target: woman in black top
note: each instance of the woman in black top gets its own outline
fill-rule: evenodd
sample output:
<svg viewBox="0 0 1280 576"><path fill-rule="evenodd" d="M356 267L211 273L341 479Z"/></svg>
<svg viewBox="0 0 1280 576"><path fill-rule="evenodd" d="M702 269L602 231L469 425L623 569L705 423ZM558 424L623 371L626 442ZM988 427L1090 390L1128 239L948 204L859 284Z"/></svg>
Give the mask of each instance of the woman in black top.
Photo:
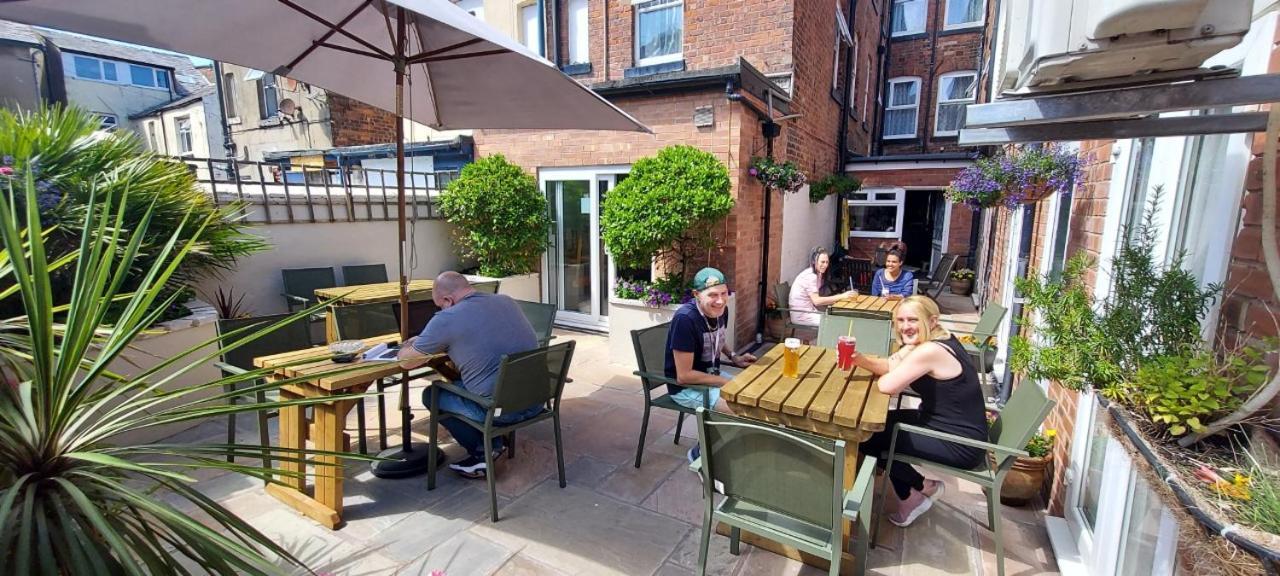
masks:
<svg viewBox="0 0 1280 576"><path fill-rule="evenodd" d="M878 456L888 451L895 423L903 422L976 440L987 440L987 426L984 403L976 369L959 341L938 324L939 308L933 300L923 296L910 296L895 308L893 320L902 348L890 358L876 358L855 354L853 362L879 376L878 389L885 394L897 394L909 386L922 397L919 410L890 410L884 431L878 432L860 446L861 452ZM942 493L942 481L927 480L910 465L896 461L888 476L899 501L897 512L890 515L890 521L899 526L907 526L929 509ZM966 469L976 467L986 455L982 450L909 433L899 433L896 447L897 453L921 457L942 464Z"/></svg>

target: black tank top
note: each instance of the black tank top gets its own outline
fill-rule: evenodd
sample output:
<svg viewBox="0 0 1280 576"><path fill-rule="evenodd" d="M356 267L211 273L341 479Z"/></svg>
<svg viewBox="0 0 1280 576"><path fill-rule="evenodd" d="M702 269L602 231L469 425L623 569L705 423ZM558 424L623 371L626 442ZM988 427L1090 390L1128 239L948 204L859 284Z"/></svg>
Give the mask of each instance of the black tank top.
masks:
<svg viewBox="0 0 1280 576"><path fill-rule="evenodd" d="M919 425L977 440L986 440L988 435L985 407L977 371L962 344L953 336L946 340L934 340L936 344L943 346L960 362L962 370L960 375L949 379L937 379L927 374L917 379L911 386L921 397Z"/></svg>

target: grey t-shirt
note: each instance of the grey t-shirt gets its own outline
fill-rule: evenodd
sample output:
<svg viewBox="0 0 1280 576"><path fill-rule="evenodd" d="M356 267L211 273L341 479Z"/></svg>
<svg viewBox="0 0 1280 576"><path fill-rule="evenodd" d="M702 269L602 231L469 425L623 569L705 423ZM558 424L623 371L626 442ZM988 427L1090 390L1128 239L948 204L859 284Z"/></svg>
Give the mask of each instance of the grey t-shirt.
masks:
<svg viewBox="0 0 1280 576"><path fill-rule="evenodd" d="M508 296L475 292L450 308L436 312L414 343L416 351L428 354L446 352L462 374L462 384L468 391L490 397L495 387L503 355L527 351L536 348L538 344L533 328L515 301Z"/></svg>

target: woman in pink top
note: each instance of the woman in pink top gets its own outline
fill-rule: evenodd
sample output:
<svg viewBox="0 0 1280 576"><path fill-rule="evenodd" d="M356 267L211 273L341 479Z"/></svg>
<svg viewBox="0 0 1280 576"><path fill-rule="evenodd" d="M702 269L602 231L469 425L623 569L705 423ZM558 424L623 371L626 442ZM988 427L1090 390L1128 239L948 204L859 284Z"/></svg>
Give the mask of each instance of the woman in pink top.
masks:
<svg viewBox="0 0 1280 576"><path fill-rule="evenodd" d="M858 291L853 290L828 296L821 296L820 292L830 265L830 257L824 247L814 247L810 254L810 265L799 273L792 284L788 300L792 323L817 327L821 318L819 307L824 307L844 299L856 296Z"/></svg>

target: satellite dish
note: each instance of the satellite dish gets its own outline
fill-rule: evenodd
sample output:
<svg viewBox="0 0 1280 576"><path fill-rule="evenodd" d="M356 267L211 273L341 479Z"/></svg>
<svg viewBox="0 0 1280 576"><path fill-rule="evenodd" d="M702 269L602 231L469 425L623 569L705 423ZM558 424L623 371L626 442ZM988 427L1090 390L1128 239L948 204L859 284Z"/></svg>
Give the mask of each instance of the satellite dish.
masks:
<svg viewBox="0 0 1280 576"><path fill-rule="evenodd" d="M294 117L298 111L298 105L291 99L287 98L280 101L279 106L279 110L280 114L285 116Z"/></svg>

